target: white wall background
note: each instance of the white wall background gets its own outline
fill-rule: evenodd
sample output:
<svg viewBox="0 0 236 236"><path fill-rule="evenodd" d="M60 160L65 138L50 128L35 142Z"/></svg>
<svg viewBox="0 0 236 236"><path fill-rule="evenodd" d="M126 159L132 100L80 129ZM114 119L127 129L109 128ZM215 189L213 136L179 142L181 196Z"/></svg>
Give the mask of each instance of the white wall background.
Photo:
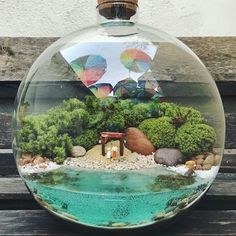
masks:
<svg viewBox="0 0 236 236"><path fill-rule="evenodd" d="M47 37L62 36L68 33L96 22L96 0L0 0L0 37L7 36L15 37L19 36L40 37ZM236 36L236 0L139 0L140 9L139 22L152 25L176 36Z"/></svg>

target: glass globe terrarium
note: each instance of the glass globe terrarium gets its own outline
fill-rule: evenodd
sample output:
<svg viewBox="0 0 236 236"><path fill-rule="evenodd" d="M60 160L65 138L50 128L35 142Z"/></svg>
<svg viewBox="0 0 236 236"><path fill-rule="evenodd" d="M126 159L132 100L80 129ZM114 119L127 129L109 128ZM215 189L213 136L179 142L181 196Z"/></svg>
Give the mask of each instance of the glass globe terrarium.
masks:
<svg viewBox="0 0 236 236"><path fill-rule="evenodd" d="M57 41L38 58L21 84L16 101L13 150L20 174L38 202L48 210L64 219L88 226L107 228L128 228L144 226L169 220L190 207L206 192L218 172L224 147L224 115L221 101L216 85L205 67L193 52L178 40L156 29L136 23L137 0L118 1L100 0L97 7L100 17L98 25L73 33Z"/></svg>

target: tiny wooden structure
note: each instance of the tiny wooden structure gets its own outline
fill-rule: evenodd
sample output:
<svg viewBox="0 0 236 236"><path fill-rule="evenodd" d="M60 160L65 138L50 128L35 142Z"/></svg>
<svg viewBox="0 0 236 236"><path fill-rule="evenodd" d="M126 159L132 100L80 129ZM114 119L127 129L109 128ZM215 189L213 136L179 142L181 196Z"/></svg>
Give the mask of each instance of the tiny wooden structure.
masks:
<svg viewBox="0 0 236 236"><path fill-rule="evenodd" d="M100 138L102 146L102 155L105 156L106 154L105 150L105 146L108 140L111 139L118 139L120 142L120 156L123 156L124 154L124 138L125 134L124 133L112 132L102 132Z"/></svg>

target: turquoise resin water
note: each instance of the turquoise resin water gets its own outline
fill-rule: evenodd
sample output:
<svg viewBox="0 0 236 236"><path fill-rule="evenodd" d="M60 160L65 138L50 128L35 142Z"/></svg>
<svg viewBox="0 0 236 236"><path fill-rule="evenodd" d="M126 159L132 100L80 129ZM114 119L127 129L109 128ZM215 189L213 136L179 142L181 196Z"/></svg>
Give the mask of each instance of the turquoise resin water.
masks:
<svg viewBox="0 0 236 236"><path fill-rule="evenodd" d="M61 167L60 169L43 174L34 174L26 179L28 185L37 198L46 205L46 207L62 217L75 220L82 224L93 226L114 227L119 223L128 227L153 223L156 215L169 212L175 208L175 204L180 200L186 198L194 200L202 192L202 188L206 188L207 181L200 178L195 177L188 182L195 182L179 188L174 189L171 183L165 180L161 185L156 182L159 176L174 176L171 172L160 168L150 170L114 172L109 172L81 170ZM168 190L168 185L172 186ZM167 188L159 189L166 186Z"/></svg>

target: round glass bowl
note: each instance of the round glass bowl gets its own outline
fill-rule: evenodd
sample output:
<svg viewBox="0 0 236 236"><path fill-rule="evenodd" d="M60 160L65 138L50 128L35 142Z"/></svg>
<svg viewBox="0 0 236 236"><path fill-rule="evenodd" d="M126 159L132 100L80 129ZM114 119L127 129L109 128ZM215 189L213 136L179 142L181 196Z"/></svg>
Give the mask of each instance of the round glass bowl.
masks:
<svg viewBox="0 0 236 236"><path fill-rule="evenodd" d="M218 172L224 147L224 114L221 100L216 85L205 67L193 52L179 41L162 32L152 28L127 22L117 24L113 22L79 31L59 40L47 49L35 62L20 87L16 101L14 139L13 148L19 172L37 201L48 210L64 219L88 226L107 228L128 228L144 226L169 220L195 203L207 190Z"/></svg>

